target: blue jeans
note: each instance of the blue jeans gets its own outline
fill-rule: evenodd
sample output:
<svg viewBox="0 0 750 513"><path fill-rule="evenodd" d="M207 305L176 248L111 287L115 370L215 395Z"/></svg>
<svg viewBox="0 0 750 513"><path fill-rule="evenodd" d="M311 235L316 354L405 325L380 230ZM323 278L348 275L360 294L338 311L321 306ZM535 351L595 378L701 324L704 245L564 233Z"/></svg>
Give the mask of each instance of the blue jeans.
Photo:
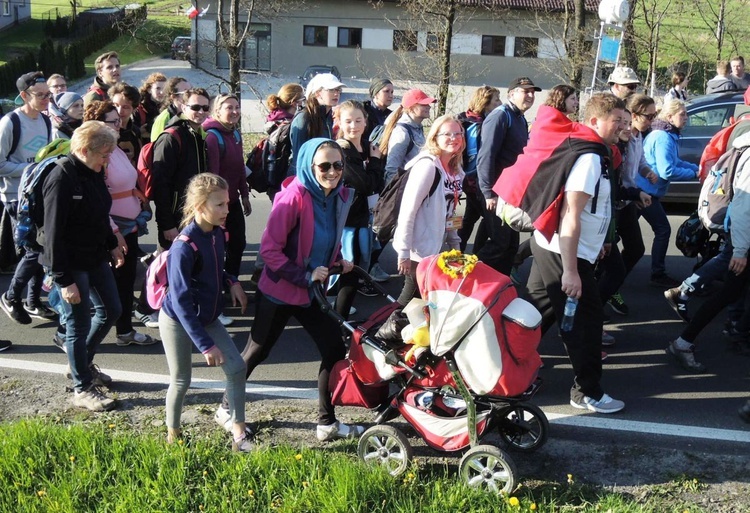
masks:
<svg viewBox="0 0 750 513"><path fill-rule="evenodd" d="M103 261L98 267L89 271L70 271L80 292L81 302L73 305L65 301L61 303L66 329L65 345L75 390L79 392L88 388L92 382L92 376L89 367L92 363L98 347L121 314L121 305L113 273L107 261ZM62 295L62 287L56 284L58 290ZM91 313L92 306L95 312L92 318Z"/></svg>
<svg viewBox="0 0 750 513"><path fill-rule="evenodd" d="M654 238L651 250L651 276L658 276L666 272L665 264L665 260L671 234L671 228L665 211L658 198L652 196L652 202L650 206L639 210L640 215L645 219L654 231Z"/></svg>
<svg viewBox="0 0 750 513"><path fill-rule="evenodd" d="M711 259L698 269L690 276L684 280L680 287L680 291L687 294L691 294L718 279L722 279L726 275L733 252L733 248L729 240L727 240L721 252Z"/></svg>

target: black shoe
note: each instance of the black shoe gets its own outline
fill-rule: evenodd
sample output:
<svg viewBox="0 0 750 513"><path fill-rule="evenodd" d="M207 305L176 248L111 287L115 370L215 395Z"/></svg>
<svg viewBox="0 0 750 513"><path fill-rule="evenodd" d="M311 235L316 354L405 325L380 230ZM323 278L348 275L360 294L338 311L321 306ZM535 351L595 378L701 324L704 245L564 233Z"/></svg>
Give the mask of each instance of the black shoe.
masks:
<svg viewBox="0 0 750 513"><path fill-rule="evenodd" d="M651 276L650 284L653 286L663 288L672 288L680 286L681 282L671 277L665 273L660 274Z"/></svg>
<svg viewBox="0 0 750 513"><path fill-rule="evenodd" d="M12 342L11 342L7 340L0 340L0 352L4 351L12 347Z"/></svg>
<svg viewBox="0 0 750 513"><path fill-rule="evenodd" d="M370 282L364 282L359 284L357 291L364 296L369 297L373 297L379 295L379 293Z"/></svg>
<svg viewBox="0 0 750 513"><path fill-rule="evenodd" d="M43 320L54 320L57 316L56 312L40 302L36 304L30 305L25 301L23 303L23 308L29 315L31 317Z"/></svg>
<svg viewBox="0 0 750 513"><path fill-rule="evenodd" d="M615 293L617 294L612 295L608 301L608 303L612 310L620 315L625 316L629 315L629 309L622 296L620 293Z"/></svg>
<svg viewBox="0 0 750 513"><path fill-rule="evenodd" d="M680 319L689 324L690 320L688 313L687 300L681 298L679 288L675 287L664 291L664 296L669 305L673 309Z"/></svg>
<svg viewBox="0 0 750 513"><path fill-rule="evenodd" d="M20 324L30 324L32 321L30 316L24 309L20 300L9 301L7 297L7 292L0 296L0 306L12 320Z"/></svg>
<svg viewBox="0 0 750 513"><path fill-rule="evenodd" d="M730 349L738 354L745 356L750 355L750 332L743 332L738 330L732 326L726 334L728 341L728 347Z"/></svg>

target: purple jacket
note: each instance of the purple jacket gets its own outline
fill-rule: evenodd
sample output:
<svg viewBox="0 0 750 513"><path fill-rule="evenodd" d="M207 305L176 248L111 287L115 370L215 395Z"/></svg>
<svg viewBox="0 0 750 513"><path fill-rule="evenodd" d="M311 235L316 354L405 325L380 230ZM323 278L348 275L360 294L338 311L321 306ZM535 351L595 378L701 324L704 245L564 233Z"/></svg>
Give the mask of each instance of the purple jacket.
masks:
<svg viewBox="0 0 750 513"><path fill-rule="evenodd" d="M217 174L226 180L229 185L229 197L230 203L235 203L240 197L249 197L249 191L245 173L245 162L241 137L236 141L233 130L228 129L218 121L208 118L201 127L207 132L205 138L208 166L208 171ZM208 129L214 129L222 134L225 148L223 157L216 134Z"/></svg>
<svg viewBox="0 0 750 513"><path fill-rule="evenodd" d="M272 209L262 236L260 252L265 264L258 286L262 293L286 304L298 306L308 306L311 302L309 290L311 275L308 265L313 242L314 218L313 206L311 195L295 176L275 197ZM341 259L341 237L353 196L353 190L343 187L338 192L338 200L336 204L336 243L329 266Z"/></svg>

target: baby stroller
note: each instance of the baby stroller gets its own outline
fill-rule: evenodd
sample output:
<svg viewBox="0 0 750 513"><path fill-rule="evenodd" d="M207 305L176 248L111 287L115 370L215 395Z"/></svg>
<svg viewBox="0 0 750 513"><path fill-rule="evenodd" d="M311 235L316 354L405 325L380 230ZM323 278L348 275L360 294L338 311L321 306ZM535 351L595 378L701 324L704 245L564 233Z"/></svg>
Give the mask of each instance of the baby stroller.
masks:
<svg viewBox="0 0 750 513"><path fill-rule="evenodd" d="M348 358L337 363L331 374L330 385L335 405L368 407L377 411L375 425L364 432L358 443L358 456L367 463L383 465L394 477L409 469L413 451L406 436L398 428L384 424L400 414L434 450L449 452L472 447L462 457L459 467L460 476L468 485L496 492L510 492L516 487L517 471L512 458L497 446L479 444L483 437L495 430L508 447L521 452L535 451L546 442L549 423L541 409L529 402L542 383L537 375L541 362L537 349L540 339L541 315L533 306L518 297L510 279L466 255L454 251L424 259L418 267L417 281L426 305L426 322L412 331L412 339L418 346L385 339L380 334L401 314L399 305L377 282L371 284L391 301L359 326L346 321L326 303L321 286L314 287L316 298L322 309L352 334ZM369 274L356 266L353 271L370 283ZM411 317L415 310L411 304L405 309ZM469 265L455 264L468 258Z"/></svg>

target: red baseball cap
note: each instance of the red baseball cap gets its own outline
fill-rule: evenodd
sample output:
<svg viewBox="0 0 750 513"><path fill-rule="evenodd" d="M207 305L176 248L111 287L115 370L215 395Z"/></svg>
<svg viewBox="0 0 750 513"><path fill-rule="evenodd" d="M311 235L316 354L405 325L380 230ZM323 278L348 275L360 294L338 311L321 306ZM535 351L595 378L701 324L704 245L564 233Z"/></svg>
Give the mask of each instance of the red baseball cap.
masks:
<svg viewBox="0 0 750 513"><path fill-rule="evenodd" d="M404 94L402 100L401 105L405 108L409 108L417 104L426 105L434 104L437 100L418 89L411 89Z"/></svg>

